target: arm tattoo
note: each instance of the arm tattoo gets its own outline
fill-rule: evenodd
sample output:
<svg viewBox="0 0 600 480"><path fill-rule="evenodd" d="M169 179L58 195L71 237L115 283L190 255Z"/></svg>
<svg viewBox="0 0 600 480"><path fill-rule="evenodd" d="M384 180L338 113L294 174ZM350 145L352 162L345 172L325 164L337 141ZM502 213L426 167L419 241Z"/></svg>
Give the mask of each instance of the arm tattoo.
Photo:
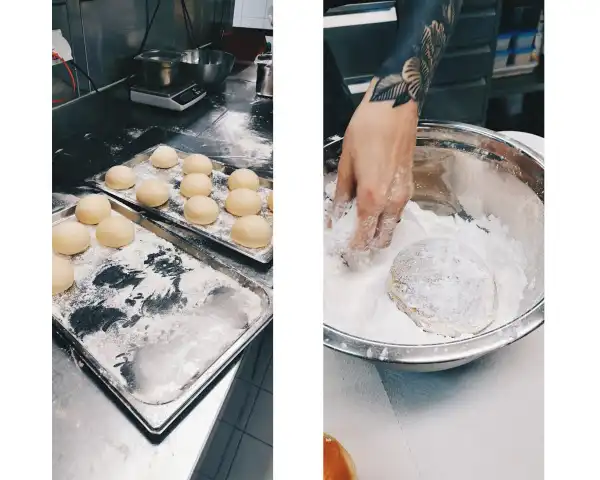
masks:
<svg viewBox="0 0 600 480"><path fill-rule="evenodd" d="M397 0L396 7L398 19L398 31L396 44L391 54L381 67L370 101L374 102L393 101L392 108L413 100L417 103L420 113L424 98L428 90L436 67L454 26L456 17L462 5L462 0Z"/></svg>

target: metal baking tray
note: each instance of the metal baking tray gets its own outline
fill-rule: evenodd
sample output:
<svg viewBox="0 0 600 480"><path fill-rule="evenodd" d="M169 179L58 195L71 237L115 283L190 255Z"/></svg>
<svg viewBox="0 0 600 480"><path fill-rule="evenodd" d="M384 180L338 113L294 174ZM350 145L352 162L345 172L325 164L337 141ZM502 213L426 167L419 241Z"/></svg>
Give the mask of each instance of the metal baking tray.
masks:
<svg viewBox="0 0 600 480"><path fill-rule="evenodd" d="M53 322L59 333L72 343L79 355L144 427L152 434L161 434L272 319L272 302L271 293L238 271L232 270L206 252L195 248L181 238L165 230L125 205L111 199L113 215L122 215L134 222L136 236L133 243L120 249L111 249L99 245L95 238L95 227L90 226L91 246L83 253L70 257L75 270L75 284L64 293L53 296ZM53 214L53 225L74 219L75 205Z"/></svg>
<svg viewBox="0 0 600 480"><path fill-rule="evenodd" d="M265 264L271 263L273 256L273 249L272 242L266 247L258 249L250 249L237 244L231 240L230 231L236 217L230 214L225 210L224 205L228 192L227 181L229 176L236 168L212 159L213 165L212 181L213 185L213 191L210 196L219 204L220 213L215 223L205 226L190 224L183 215L183 210L185 199L180 193L180 183L184 176L182 169L182 162L190 153L175 149L180 159L179 164L169 169L160 169L153 167L149 160L151 155L161 144L152 147L137 155L132 159L124 163L135 171L137 182L150 178L156 178L166 182L170 187L170 199L165 205L155 208L145 206L136 201L135 186L127 190L118 191L108 188L104 181L105 172L99 173L89 180L94 186L116 197L141 208L177 225L209 238L256 261ZM260 177L259 193L263 200L260 214L272 225L273 217L266 203L266 199L273 186L272 180Z"/></svg>

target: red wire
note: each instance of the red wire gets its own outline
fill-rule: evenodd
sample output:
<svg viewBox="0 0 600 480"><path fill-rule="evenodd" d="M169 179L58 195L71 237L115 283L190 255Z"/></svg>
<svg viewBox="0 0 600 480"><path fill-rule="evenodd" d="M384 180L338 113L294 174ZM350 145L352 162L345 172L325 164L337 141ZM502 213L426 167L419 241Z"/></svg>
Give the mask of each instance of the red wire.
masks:
<svg viewBox="0 0 600 480"><path fill-rule="evenodd" d="M73 92L77 91L76 90L76 85L74 77L72 72L66 61L60 56L57 52L53 51L52 54L53 59L57 59L60 60L67 70L68 74L69 74L72 86ZM53 98L52 103L61 103L65 101L66 100L60 99L54 99Z"/></svg>

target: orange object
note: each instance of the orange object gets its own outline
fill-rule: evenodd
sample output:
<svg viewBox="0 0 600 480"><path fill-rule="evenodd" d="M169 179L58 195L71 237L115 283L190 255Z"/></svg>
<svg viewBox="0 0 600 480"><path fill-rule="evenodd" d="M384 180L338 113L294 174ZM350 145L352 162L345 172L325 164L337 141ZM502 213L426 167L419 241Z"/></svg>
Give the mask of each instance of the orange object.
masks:
<svg viewBox="0 0 600 480"><path fill-rule="evenodd" d="M52 54L52 58L56 60L60 60L66 69L68 73L70 78L73 91L74 93L76 90L76 85L73 73L67 63L57 52L53 51ZM61 103L65 101L66 100L60 99L54 99L53 98L52 103Z"/></svg>
<svg viewBox="0 0 600 480"><path fill-rule="evenodd" d="M323 433L323 480L357 480L355 466L349 454L340 443L333 436Z"/></svg>

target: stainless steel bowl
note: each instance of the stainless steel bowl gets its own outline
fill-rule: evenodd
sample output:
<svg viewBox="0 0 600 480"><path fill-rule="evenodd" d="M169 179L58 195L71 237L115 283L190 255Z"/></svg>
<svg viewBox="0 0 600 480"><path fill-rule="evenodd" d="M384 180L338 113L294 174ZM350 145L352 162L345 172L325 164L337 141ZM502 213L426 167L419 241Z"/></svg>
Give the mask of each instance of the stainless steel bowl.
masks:
<svg viewBox="0 0 600 480"><path fill-rule="evenodd" d="M183 64L183 68L187 75L194 79L198 83L206 88L213 88L219 86L231 72L235 63L235 57L231 54L223 51L206 49L192 49L184 52L182 60Z"/></svg>
<svg viewBox="0 0 600 480"><path fill-rule="evenodd" d="M180 68L182 56L182 53L163 50L148 50L133 58L138 62L143 84L148 87L167 87L174 84L179 81Z"/></svg>
<svg viewBox="0 0 600 480"><path fill-rule="evenodd" d="M400 370L431 371L444 370L464 364L518 340L539 327L544 321L544 168L542 155L515 141L483 128L462 124L426 121L419 124L414 168L415 192L413 200L439 215L458 213L463 207L469 215L469 207L460 205L456 193L467 187L477 187L484 213L496 215L509 229L511 235L522 243L528 262L526 273L529 285L520 304L519 315L502 326L467 339L427 345L408 345L379 342L354 336L324 324L324 345L340 352L375 362L381 362ZM324 153L325 172L335 171L341 150L341 138L326 141ZM502 192L503 181L515 183L518 194ZM458 151L468 154L460 162L454 161ZM473 173L482 168L489 172L484 177Z"/></svg>

